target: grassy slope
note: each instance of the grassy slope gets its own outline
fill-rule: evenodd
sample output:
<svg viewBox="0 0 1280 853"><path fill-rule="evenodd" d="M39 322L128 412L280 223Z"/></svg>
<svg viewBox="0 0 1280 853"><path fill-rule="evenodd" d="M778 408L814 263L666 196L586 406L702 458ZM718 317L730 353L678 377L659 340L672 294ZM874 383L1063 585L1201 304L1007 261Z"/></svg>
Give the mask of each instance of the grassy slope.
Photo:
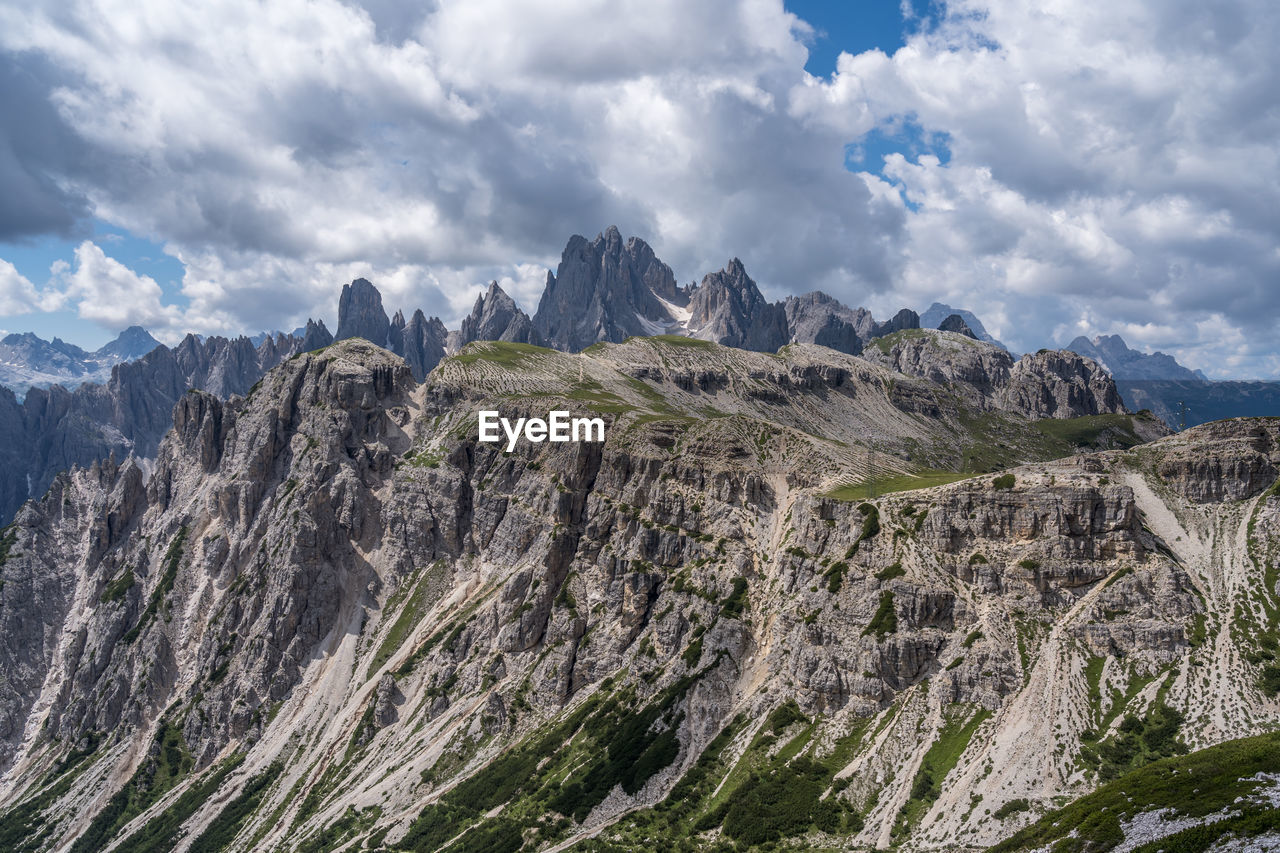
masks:
<svg viewBox="0 0 1280 853"><path fill-rule="evenodd" d="M1126 774L1062 808L1050 813L991 849L988 853L1012 853L1048 847L1053 853L1111 850L1124 840L1120 825L1138 814L1159 809L1171 809L1180 817L1202 818L1230 807L1240 813L1233 818L1183 831L1139 850L1162 849L1167 853L1185 853L1207 850L1216 840L1234 835L1250 837L1269 831L1280 831L1280 810L1248 799L1265 783L1251 778L1260 773L1280 773L1280 732L1227 742L1184 756L1161 760Z"/></svg>

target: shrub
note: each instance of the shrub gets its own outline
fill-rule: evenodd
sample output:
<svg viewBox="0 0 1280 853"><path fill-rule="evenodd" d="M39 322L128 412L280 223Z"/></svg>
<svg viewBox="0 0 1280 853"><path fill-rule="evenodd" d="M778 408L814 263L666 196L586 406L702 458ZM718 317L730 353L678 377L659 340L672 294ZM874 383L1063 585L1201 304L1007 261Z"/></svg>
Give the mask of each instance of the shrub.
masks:
<svg viewBox="0 0 1280 853"><path fill-rule="evenodd" d="M866 636L874 633L878 637L882 637L888 634L897 633L897 619L894 607L894 596L892 591L886 590L881 593L878 608L867 627L863 632L862 636Z"/></svg>

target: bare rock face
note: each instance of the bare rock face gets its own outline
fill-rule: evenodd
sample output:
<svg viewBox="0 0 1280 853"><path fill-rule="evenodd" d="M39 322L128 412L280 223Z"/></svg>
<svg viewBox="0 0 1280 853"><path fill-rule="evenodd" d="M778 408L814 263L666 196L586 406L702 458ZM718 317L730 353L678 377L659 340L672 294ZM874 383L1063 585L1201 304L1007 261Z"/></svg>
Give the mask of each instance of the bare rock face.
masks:
<svg viewBox="0 0 1280 853"><path fill-rule="evenodd" d="M1026 412L1029 416L1059 418L1122 412L1126 410L1112 378L1096 362L1069 351L1042 350L1035 354L1024 355L1010 371L1009 384L1001 396L1004 407Z"/></svg>
<svg viewBox="0 0 1280 853"><path fill-rule="evenodd" d="M893 318L877 325L872 337L884 337L900 331L921 328L918 314L910 309L902 308Z"/></svg>
<svg viewBox="0 0 1280 853"><path fill-rule="evenodd" d="M421 382L444 356L449 333L440 319L434 316L428 320L420 309L415 311L411 319L406 323L402 312L398 311L392 320L389 333L388 348L405 359L415 379Z"/></svg>
<svg viewBox="0 0 1280 853"><path fill-rule="evenodd" d="M298 352L310 352L331 345L334 339L332 334L328 330L323 321L316 321L308 319L301 342L298 347Z"/></svg>
<svg viewBox="0 0 1280 853"><path fill-rule="evenodd" d="M1110 376L1095 363L1068 351L1042 351L1014 362L1007 350L956 332L920 329L903 331L881 339L863 353L865 358L899 372L950 386L971 405L984 409L1015 413L1032 419L1073 417L1127 412Z"/></svg>
<svg viewBox="0 0 1280 853"><path fill-rule="evenodd" d="M341 340L357 337L363 338L379 346L387 346L390 329L390 321L383 307L380 291L366 279L358 278L349 284L343 285L339 303L339 319L334 339Z"/></svg>
<svg viewBox="0 0 1280 853"><path fill-rule="evenodd" d="M785 301L784 306L791 342L812 343L855 355L860 354L866 341L872 338L876 323L867 309L851 309L824 293L814 292L800 296L790 296Z"/></svg>
<svg viewBox="0 0 1280 853"><path fill-rule="evenodd" d="M56 384L47 389L32 388L20 405L9 392L0 392L0 438L13 455L13 464L0 489L0 521L11 519L25 500L44 494L58 474L75 466L87 467L114 454L117 459L153 457L165 432L172 426L173 407L189 389L201 389L223 398L247 393L265 372L295 354L306 341L283 335L268 337L255 346L246 336L231 339L215 336L201 340L190 334L175 347L158 346L137 360L116 365L106 386L86 383L70 391ZM322 324L308 329L314 344L328 335Z"/></svg>
<svg viewBox="0 0 1280 853"><path fill-rule="evenodd" d="M1280 460L1280 424L1273 420L1238 420L1200 425L1180 434L1181 446L1164 455L1157 471L1167 484L1186 499L1195 503L1213 503L1249 499L1266 490L1276 481Z"/></svg>
<svg viewBox="0 0 1280 853"><path fill-rule="evenodd" d="M864 352L864 358L904 374L951 386L971 404L984 409L996 408L997 395L1009 384L1013 361L1007 352L993 345L980 342L954 332L920 330L916 332L907 331L881 340Z"/></svg>
<svg viewBox="0 0 1280 853"><path fill-rule="evenodd" d="M978 340L978 337L959 314L949 314L939 325L938 330L960 334Z"/></svg>
<svg viewBox="0 0 1280 853"><path fill-rule="evenodd" d="M569 240L556 273L548 275L546 287L533 320L533 327L541 341L554 348L574 352L601 341L618 342L631 336L661 333L677 322L669 303L679 306L687 302L687 293L678 288L670 268L658 260L646 242L633 237L624 242L617 228L611 227L591 241L576 235Z"/></svg>
<svg viewBox="0 0 1280 853"><path fill-rule="evenodd" d="M691 314L688 323L690 333L693 337L747 350L774 352L789 341L786 309L780 304L770 304L764 298L756 284L747 274L741 261L734 257L722 271L706 275L693 293L689 306Z"/></svg>
<svg viewBox="0 0 1280 853"><path fill-rule="evenodd" d="M540 340L529 317L501 287L494 281L485 293L478 297L470 315L463 320L459 331L449 335L449 351L456 352L468 343L479 340L513 342L538 345Z"/></svg>

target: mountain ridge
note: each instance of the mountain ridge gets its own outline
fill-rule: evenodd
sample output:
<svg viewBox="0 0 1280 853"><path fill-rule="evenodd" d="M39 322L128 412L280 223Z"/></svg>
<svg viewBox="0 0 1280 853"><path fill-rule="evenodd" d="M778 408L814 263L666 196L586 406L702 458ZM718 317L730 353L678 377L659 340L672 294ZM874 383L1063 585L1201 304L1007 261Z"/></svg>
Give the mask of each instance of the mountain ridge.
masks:
<svg viewBox="0 0 1280 853"><path fill-rule="evenodd" d="M243 398L184 392L149 476L135 459L75 468L20 514L0 562L0 672L15 689L0 699L0 825L33 830L35 850L71 842L191 845L222 837L233 849L357 843L394 850L456 849L504 837L537 849L633 847L653 838L748 846L801 837L865 849L895 843L917 850L975 849L998 841L1033 816L1008 804L1088 791L1116 742L1128 717L1156 720L1166 704L1187 718L1173 732L1191 748L1250 733L1280 712L1256 686L1251 642L1231 639L1233 619L1270 631L1267 584L1249 568L1280 542L1278 421L1223 422L1121 450L1029 464L928 489L846 500L832 495L971 455L968 442L1041 459L1035 411L979 413L946 385L806 343L768 354L661 336L598 344L578 355L513 343L472 342L417 384L406 361L359 338L290 357ZM603 444L523 444L510 454L475 440L475 411L493 407L515 416L561 406L608 419ZM904 329L936 343L1000 351L960 335ZM1220 547L1229 555L1219 570L1203 560ZM781 790L798 812L774 807Z"/></svg>

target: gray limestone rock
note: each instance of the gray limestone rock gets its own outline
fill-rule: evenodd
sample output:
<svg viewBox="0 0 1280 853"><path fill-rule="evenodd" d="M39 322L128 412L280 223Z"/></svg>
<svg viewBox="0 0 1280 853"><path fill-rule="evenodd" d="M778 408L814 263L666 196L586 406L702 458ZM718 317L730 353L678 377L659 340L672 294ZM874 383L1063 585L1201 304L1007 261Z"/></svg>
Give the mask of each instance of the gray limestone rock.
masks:
<svg viewBox="0 0 1280 853"><path fill-rule="evenodd" d="M790 342L813 343L855 355L860 354L865 344L871 337L876 325L869 311L865 309L851 309L824 293L815 292L799 296L789 296L784 303Z"/></svg>
<svg viewBox="0 0 1280 853"><path fill-rule="evenodd" d="M689 305L688 332L693 337L747 350L774 352L790 340L785 306L767 302L739 259L733 258L723 270L707 275L693 292Z"/></svg>
<svg viewBox="0 0 1280 853"><path fill-rule="evenodd" d="M456 352L468 343L479 340L515 342L538 345L540 340L529 317L494 280L484 294L478 297L471 313L463 320L459 331L449 335L449 352Z"/></svg>
<svg viewBox="0 0 1280 853"><path fill-rule="evenodd" d="M379 346L387 347L391 324L382 304L381 294L374 285L364 278L357 278L349 284L344 284L340 296L338 325L334 337L338 340L361 337Z"/></svg>
<svg viewBox="0 0 1280 853"><path fill-rule="evenodd" d="M567 351L578 351L600 341L619 342L630 336L661 333L678 322L670 306L687 303L688 293L677 286L670 268L656 258L651 248L643 240L633 237L624 242L617 228L612 226L592 241L576 235L569 240L555 274L548 274L546 286L533 320L533 326L540 340L548 346Z"/></svg>

